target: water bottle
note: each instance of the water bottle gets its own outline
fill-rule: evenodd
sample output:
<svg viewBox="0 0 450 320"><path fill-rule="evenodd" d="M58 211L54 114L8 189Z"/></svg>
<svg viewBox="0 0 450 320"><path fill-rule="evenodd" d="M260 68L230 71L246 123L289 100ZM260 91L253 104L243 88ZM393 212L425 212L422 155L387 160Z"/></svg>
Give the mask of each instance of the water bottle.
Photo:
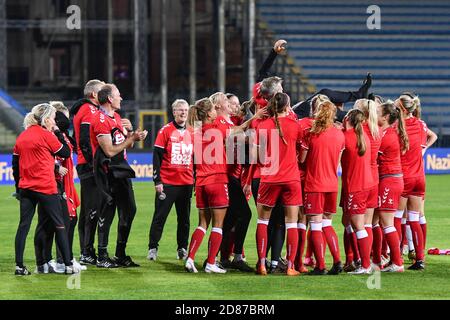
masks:
<svg viewBox="0 0 450 320"><path fill-rule="evenodd" d="M166 199L166 194L163 192L161 192L158 196L159 200L163 201L164 200Z"/></svg>

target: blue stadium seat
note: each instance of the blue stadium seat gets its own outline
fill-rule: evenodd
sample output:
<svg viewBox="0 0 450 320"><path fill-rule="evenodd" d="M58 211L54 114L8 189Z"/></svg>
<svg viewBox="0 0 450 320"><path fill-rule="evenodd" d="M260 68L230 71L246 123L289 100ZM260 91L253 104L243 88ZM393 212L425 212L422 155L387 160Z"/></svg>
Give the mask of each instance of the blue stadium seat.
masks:
<svg viewBox="0 0 450 320"><path fill-rule="evenodd" d="M450 26L450 1L442 0L419 1L415 0L379 0L375 2L381 8L381 30L369 30L366 23L371 13L367 13L367 8L375 3L370 0L259 0L257 4L260 17L278 37L288 40L288 52L303 70L311 82L318 88L330 88L340 90L351 90L360 86L362 80L367 72L371 72L374 78L373 91L387 98L393 99L404 90L414 91L421 97L423 109L423 117L430 127L440 133L450 133Z"/></svg>

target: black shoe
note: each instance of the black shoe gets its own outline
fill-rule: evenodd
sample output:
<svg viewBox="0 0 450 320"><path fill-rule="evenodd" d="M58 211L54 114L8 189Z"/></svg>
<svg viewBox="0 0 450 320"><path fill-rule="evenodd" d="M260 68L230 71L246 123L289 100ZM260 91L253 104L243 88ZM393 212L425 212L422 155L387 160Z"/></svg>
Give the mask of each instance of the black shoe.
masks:
<svg viewBox="0 0 450 320"><path fill-rule="evenodd" d="M80 264L83 265L93 265L95 266L97 262L97 258L94 254L94 256L90 255L81 255L80 258Z"/></svg>
<svg viewBox="0 0 450 320"><path fill-rule="evenodd" d="M365 80L364 79L363 85L359 88L358 92L360 97L360 99L369 97L368 96L368 91L371 86L372 82L372 77L371 73L368 73Z"/></svg>
<svg viewBox="0 0 450 320"><path fill-rule="evenodd" d="M409 267L408 266L408 270L423 270L425 269L425 265L423 261L421 260L417 260L414 264Z"/></svg>
<svg viewBox="0 0 450 320"><path fill-rule="evenodd" d="M233 268L232 263L229 259L225 259L227 260L221 260L220 263L221 267L225 269L231 269Z"/></svg>
<svg viewBox="0 0 450 320"><path fill-rule="evenodd" d="M116 262L115 262L108 257L109 256L103 256L105 257L100 257L97 259L96 266L99 268L117 268L119 267Z"/></svg>
<svg viewBox="0 0 450 320"><path fill-rule="evenodd" d="M122 258L114 257L113 256L112 261L116 263L119 267L129 268L136 267L140 267L140 265L136 263L132 260L130 256L127 256Z"/></svg>
<svg viewBox="0 0 450 320"><path fill-rule="evenodd" d="M336 262L338 263L333 264L332 268L329 270L327 274L330 275L337 275L343 271L342 263L340 262Z"/></svg>
<svg viewBox="0 0 450 320"><path fill-rule="evenodd" d="M254 272L255 270L249 266L247 262L243 260L240 260L236 261L235 259L230 263L231 267L231 268L239 270L243 272Z"/></svg>
<svg viewBox="0 0 450 320"><path fill-rule="evenodd" d="M316 267L317 268L315 268L307 274L310 275L314 276L319 275L327 275L327 271L326 269L322 269L322 270Z"/></svg>
<svg viewBox="0 0 450 320"><path fill-rule="evenodd" d="M21 267L17 266L16 265L15 274L15 275L20 276L22 276L31 275L31 274L26 267L26 266Z"/></svg>
<svg viewBox="0 0 450 320"><path fill-rule="evenodd" d="M279 262L276 266L271 265L270 270L269 268L269 273L272 274L286 274L287 268L284 268L283 264Z"/></svg>

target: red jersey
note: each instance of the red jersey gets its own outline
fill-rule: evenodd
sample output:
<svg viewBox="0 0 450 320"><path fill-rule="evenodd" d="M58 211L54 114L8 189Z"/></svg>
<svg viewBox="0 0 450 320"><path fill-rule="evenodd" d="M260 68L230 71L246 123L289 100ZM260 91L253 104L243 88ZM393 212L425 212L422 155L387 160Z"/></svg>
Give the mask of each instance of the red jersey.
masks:
<svg viewBox="0 0 450 320"><path fill-rule="evenodd" d="M100 136L110 136L112 140L112 145L117 145L122 143L127 139L123 132L123 128L121 122L121 118L119 114L115 112L113 117L108 116L100 110L100 111L93 115L91 121L90 134L93 155L94 157L96 152L99 145L97 138ZM126 149L123 152L125 160L126 158Z"/></svg>
<svg viewBox="0 0 450 320"><path fill-rule="evenodd" d="M163 127L158 133L155 141L154 146L165 150L164 152L160 170L161 180L164 184L175 185L191 185L194 183L193 172L193 140L189 130L177 128L173 122L171 122Z"/></svg>
<svg viewBox="0 0 450 320"><path fill-rule="evenodd" d="M234 149L233 154L233 158L227 158L227 174L236 178L239 179L241 174L242 169L242 165L237 163L237 154L236 143L233 142L233 147ZM222 116L216 118L214 123L220 131L225 132L224 139L224 144L227 148L227 138L231 130L235 125L233 121L229 120Z"/></svg>
<svg viewBox="0 0 450 320"><path fill-rule="evenodd" d="M400 138L396 129L391 126L382 132L382 136L380 148L379 150L378 161L379 176L381 177L385 175L402 174L401 157L401 147Z"/></svg>
<svg viewBox="0 0 450 320"><path fill-rule="evenodd" d="M372 175L374 184L373 186L377 185L379 181L378 168L377 157L378 159L378 153L381 143L381 135L376 139L373 137L369 127L367 123L364 123L363 126L364 131L369 139L371 148L370 149L371 160L370 165L372 171ZM378 129L380 134L382 130L382 129L379 127Z"/></svg>
<svg viewBox="0 0 450 320"><path fill-rule="evenodd" d="M306 162L305 192L320 192L324 193L329 192L338 192L338 177L337 173L340 155L345 147L345 138L342 131L333 126L318 135L310 133L304 138L304 143L302 144L302 148L308 150Z"/></svg>
<svg viewBox="0 0 450 320"><path fill-rule="evenodd" d="M63 145L53 133L38 125L33 125L19 135L14 146L14 154L19 156L19 171L20 177L19 184L19 188L26 189L45 194L50 195L58 193L54 171L55 169L55 158L54 154L63 148Z"/></svg>
<svg viewBox="0 0 450 320"><path fill-rule="evenodd" d="M304 117L306 118L303 118L298 121L302 132L303 132L303 136L307 136L312 126L314 119L315 118ZM305 179L306 175L306 161L302 163L299 162L299 164L300 176L302 181ZM302 149L301 144L297 146L297 153L300 160Z"/></svg>
<svg viewBox="0 0 450 320"><path fill-rule="evenodd" d="M427 125L423 120L419 119L419 120L422 125L423 130L422 133L421 146L422 148L426 148L427 147L428 133L428 129Z"/></svg>
<svg viewBox="0 0 450 320"><path fill-rule="evenodd" d="M287 116L278 118L279 124L286 142L286 145L279 135L276 126L274 118L269 118L259 123L257 130L257 140L261 148L265 148L266 160L262 160L261 175L261 182L270 183L281 183L293 181L300 181L300 174L298 166L298 161L296 151L297 144L301 144L303 135L300 127L297 121ZM267 139L267 144L265 147L263 141Z"/></svg>
<svg viewBox="0 0 450 320"><path fill-rule="evenodd" d="M81 106L79 110L74 117L73 120L75 139L78 146L80 145L80 128L82 124L87 124L91 125L92 118L98 111L97 107L90 103L86 103ZM78 148L77 153L77 161L78 165L87 163L81 150L81 148Z"/></svg>
<svg viewBox="0 0 450 320"><path fill-rule="evenodd" d="M224 130L224 126L218 126L216 121L215 123L205 124L202 126L201 130L195 129L194 132L194 156L196 167L196 186L200 186L219 183L228 183L226 159L224 140L227 134Z"/></svg>
<svg viewBox="0 0 450 320"><path fill-rule="evenodd" d="M342 169L342 189L348 193L358 192L370 189L374 186L371 165L371 148L370 139L367 134L363 132L366 145L366 152L361 157L358 153L357 142L357 137L354 129L352 128L344 131L345 141L345 150L343 151L341 163Z"/></svg>
<svg viewBox="0 0 450 320"><path fill-rule="evenodd" d="M256 139L256 130L260 123L266 119L256 119L252 121L249 126L249 129L253 130L254 132L253 136L254 140L250 139L250 143L257 144ZM248 175L247 180L252 179L257 179L261 178L260 171L260 164L258 163L253 165L255 166L254 170L253 175L254 176L250 177Z"/></svg>
<svg viewBox="0 0 450 320"><path fill-rule="evenodd" d="M414 117L412 117L405 120L405 126L406 132L408 136L409 142L409 148L405 154L401 155L402 170L405 179L423 176L424 174L424 169L422 151L423 137L424 131L426 134L426 130L422 121Z"/></svg>

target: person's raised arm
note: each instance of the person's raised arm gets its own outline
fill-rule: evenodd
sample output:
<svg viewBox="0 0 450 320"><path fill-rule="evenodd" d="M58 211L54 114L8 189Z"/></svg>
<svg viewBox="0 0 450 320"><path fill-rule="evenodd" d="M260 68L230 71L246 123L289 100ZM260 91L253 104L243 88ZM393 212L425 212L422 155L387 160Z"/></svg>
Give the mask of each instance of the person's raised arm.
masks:
<svg viewBox="0 0 450 320"><path fill-rule="evenodd" d="M258 72L257 82L260 82L265 78L269 77L269 71L278 55L286 50L285 46L287 43L287 41L281 39L277 41L276 41L269 55L266 59L261 67Z"/></svg>

